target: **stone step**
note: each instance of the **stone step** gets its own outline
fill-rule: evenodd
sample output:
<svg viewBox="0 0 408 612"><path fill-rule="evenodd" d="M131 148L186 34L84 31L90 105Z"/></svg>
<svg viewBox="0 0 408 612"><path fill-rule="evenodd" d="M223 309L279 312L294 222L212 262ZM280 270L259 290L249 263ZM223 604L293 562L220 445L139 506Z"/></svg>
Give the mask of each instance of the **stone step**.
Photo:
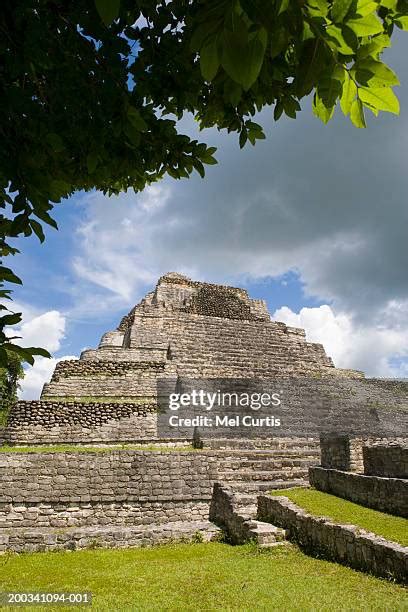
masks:
<svg viewBox="0 0 408 612"><path fill-rule="evenodd" d="M269 547L269 546L284 542L286 539L286 530L280 528L273 525L269 523L262 522L254 519L253 524L254 526L250 528L250 532L253 536L259 546L264 547Z"/></svg>
<svg viewBox="0 0 408 612"><path fill-rule="evenodd" d="M291 438L257 439L229 438L227 439L207 439L203 440L205 448L212 448L222 450L234 449L235 450L243 449L248 451L253 449L261 451L270 450L302 450L311 449L320 453L320 445L318 439L289 439Z"/></svg>
<svg viewBox="0 0 408 612"><path fill-rule="evenodd" d="M276 490L297 487L305 487L309 486L308 480L302 478L289 480L287 479L264 481L231 481L227 483L229 487L233 488L234 492L244 492L248 493L253 492L261 492L271 490Z"/></svg>
<svg viewBox="0 0 408 612"><path fill-rule="evenodd" d="M260 460L266 459L267 460L274 459L278 460L283 459L287 460L296 459L307 459L311 458L314 459L320 457L320 451L317 449L308 448L304 449L246 449L217 449L221 456L225 456L227 458L236 455L239 459L243 460L247 459ZM202 450L210 450L205 448Z"/></svg>
<svg viewBox="0 0 408 612"><path fill-rule="evenodd" d="M8 551L19 552L31 552L65 550L76 550L90 548L123 548L144 546L174 541L180 541L193 542L217 540L220 535L220 529L209 521L179 521L160 524L129 526L116 526L110 525L86 527L54 528L24 528L0 529L0 554Z"/></svg>
<svg viewBox="0 0 408 612"><path fill-rule="evenodd" d="M249 481L253 482L258 481L289 480L307 477L308 473L307 469L298 468L294 470L289 468L285 469L276 469L266 471L246 470L248 471L240 470L225 471L220 475L220 479L224 482L230 482Z"/></svg>
<svg viewBox="0 0 408 612"><path fill-rule="evenodd" d="M310 458L294 459L269 459L265 457L261 459L254 459L248 458L244 460L239 460L236 465L232 466L232 470L249 470L261 471L281 469L302 468L307 469L309 466L314 465L318 462L317 458L309 459ZM221 460L220 464L221 470L224 464L230 466L231 461Z"/></svg>

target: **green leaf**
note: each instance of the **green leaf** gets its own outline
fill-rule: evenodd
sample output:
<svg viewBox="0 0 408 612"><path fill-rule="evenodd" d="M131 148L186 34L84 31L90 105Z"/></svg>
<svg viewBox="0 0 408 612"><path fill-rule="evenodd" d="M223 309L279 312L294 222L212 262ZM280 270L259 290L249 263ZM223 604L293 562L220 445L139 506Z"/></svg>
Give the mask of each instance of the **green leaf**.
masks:
<svg viewBox="0 0 408 612"><path fill-rule="evenodd" d="M226 79L224 86L224 94L227 100L235 107L238 105L242 97L242 93L243 91L241 86L237 83L230 79Z"/></svg>
<svg viewBox="0 0 408 612"><path fill-rule="evenodd" d="M49 133L46 137L46 141L52 148L57 153L62 151L66 148L60 136L54 133Z"/></svg>
<svg viewBox="0 0 408 612"><path fill-rule="evenodd" d="M130 123L136 130L140 132L144 132L148 130L148 126L142 117L139 110L132 106L128 106L127 111L127 118Z"/></svg>
<svg viewBox="0 0 408 612"><path fill-rule="evenodd" d="M1 266L0 267L0 279L6 281L4 282L9 282L22 285L22 283L21 279L13 273L11 269Z"/></svg>
<svg viewBox="0 0 408 612"><path fill-rule="evenodd" d="M383 32L383 26L379 19L373 14L357 19L352 19L347 22L347 26L359 37L363 37L375 35Z"/></svg>
<svg viewBox="0 0 408 612"><path fill-rule="evenodd" d="M331 108L335 106L337 99L341 96L342 92L342 81L327 76L319 81L317 88L319 98L323 101L327 108Z"/></svg>
<svg viewBox="0 0 408 612"><path fill-rule="evenodd" d="M395 18L395 24L401 29L405 31L407 31L408 29L408 16L399 16Z"/></svg>
<svg viewBox="0 0 408 612"><path fill-rule="evenodd" d="M386 48L391 46L390 37L386 34L381 34L375 36L371 38L369 43L365 45L361 45L358 50L357 56L359 60L363 59L371 55L373 59Z"/></svg>
<svg viewBox="0 0 408 612"><path fill-rule="evenodd" d="M352 55L354 52L352 48L348 45L343 36L342 31L338 26L333 25L329 25L326 29L327 34L335 41L337 50L341 53L345 55Z"/></svg>
<svg viewBox="0 0 408 612"><path fill-rule="evenodd" d="M335 107L333 106L329 108L327 107L319 96L317 92L316 92L313 99L313 104L312 106L313 112L323 123L327 124L332 117L334 113Z"/></svg>
<svg viewBox="0 0 408 612"><path fill-rule="evenodd" d="M104 23L108 26L118 17L120 8L120 0L95 0L95 5L100 17Z"/></svg>
<svg viewBox="0 0 408 612"><path fill-rule="evenodd" d="M47 358L51 358L50 353L46 350L42 348L38 347L21 347L17 345L10 343L5 343L1 346L6 350L15 353L25 361L33 365L34 361L33 355L41 356Z"/></svg>
<svg viewBox="0 0 408 612"><path fill-rule="evenodd" d="M98 158L99 156L97 151L96 150L92 150L87 156L86 160L87 168L89 174L93 174L98 164Z"/></svg>
<svg viewBox="0 0 408 612"><path fill-rule="evenodd" d="M40 219L49 225L55 228L56 229L58 229L58 226L56 222L46 211L38 209L34 209L34 214Z"/></svg>
<svg viewBox="0 0 408 612"><path fill-rule="evenodd" d="M205 176L205 170L203 165L200 160L194 159L192 159L194 167L201 177L202 178L206 177Z"/></svg>
<svg viewBox="0 0 408 612"><path fill-rule="evenodd" d="M7 315L0 317L0 324L2 327L5 326L9 326L18 324L21 320L21 313L12 313L14 314Z"/></svg>
<svg viewBox="0 0 408 612"><path fill-rule="evenodd" d="M267 41L267 31L262 27L253 35L251 39L243 37L241 32L225 30L223 36L222 64L226 72L231 78L242 86L245 92L251 87L258 77L263 63Z"/></svg>
<svg viewBox="0 0 408 612"><path fill-rule="evenodd" d="M379 5L393 11L397 11L398 1L399 0L380 0Z"/></svg>
<svg viewBox="0 0 408 612"><path fill-rule="evenodd" d="M362 16L366 16L373 13L375 11L379 8L378 2L376 2L372 0L358 0L357 3L356 9L356 13Z"/></svg>
<svg viewBox="0 0 408 612"><path fill-rule="evenodd" d="M220 64L220 59L218 49L217 38L215 37L209 40L200 50L200 67L201 73L204 79L208 81L212 81L216 75L218 71Z"/></svg>
<svg viewBox="0 0 408 612"><path fill-rule="evenodd" d="M398 115L400 111L400 107L398 99L391 88L386 87L372 88L360 87L358 93L360 100L378 110L380 110Z"/></svg>
<svg viewBox="0 0 408 612"><path fill-rule="evenodd" d="M294 119L296 118L296 112L300 111L301 109L299 102L295 99L289 96L288 96L284 98L283 97L282 102L284 111L287 116Z"/></svg>
<svg viewBox="0 0 408 612"><path fill-rule="evenodd" d="M335 23L341 23L344 19L349 11L352 4L353 0L334 0L332 8L331 13L332 18Z"/></svg>
<svg viewBox="0 0 408 612"><path fill-rule="evenodd" d="M345 82L344 80L342 94L340 100L340 104L342 111L346 117L350 113L352 104L356 96L357 92L357 87L354 81L349 76L348 72L346 72Z"/></svg>
<svg viewBox="0 0 408 612"><path fill-rule="evenodd" d="M280 0L279 3L278 16L287 11L288 7L289 9L290 0Z"/></svg>
<svg viewBox="0 0 408 612"><path fill-rule="evenodd" d="M357 62L353 69L358 82L364 85L368 85L371 87L387 87L400 84L399 80L395 72L382 62L370 58L368 58Z"/></svg>
<svg viewBox="0 0 408 612"><path fill-rule="evenodd" d="M288 31L285 29L281 29L272 32L270 36L270 57L273 59L279 55L283 51L287 49L289 40Z"/></svg>
<svg viewBox="0 0 408 612"><path fill-rule="evenodd" d="M30 219L30 224L34 232L37 236L39 239L41 243L43 243L45 239L45 237L41 224L34 220L35 219Z"/></svg>
<svg viewBox="0 0 408 612"><path fill-rule="evenodd" d="M239 145L241 149L243 148L246 143L248 139L248 135L246 130L247 129L243 128L240 133L239 138Z"/></svg>
<svg viewBox="0 0 408 612"><path fill-rule="evenodd" d="M350 118L353 124L358 128L365 128L366 126L364 111L362 103L360 99L357 99L352 102L350 113Z"/></svg>

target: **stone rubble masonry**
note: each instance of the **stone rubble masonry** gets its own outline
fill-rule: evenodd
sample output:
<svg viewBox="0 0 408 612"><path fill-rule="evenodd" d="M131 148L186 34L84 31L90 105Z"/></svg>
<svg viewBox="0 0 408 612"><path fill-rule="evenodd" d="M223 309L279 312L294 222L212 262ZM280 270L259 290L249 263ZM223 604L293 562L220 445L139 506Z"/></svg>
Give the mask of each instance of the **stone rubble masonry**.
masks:
<svg viewBox="0 0 408 612"><path fill-rule="evenodd" d="M317 489L349 500L355 503L383 512L408 518L408 480L399 478L389 478L378 476L371 476L321 467L309 467L309 483Z"/></svg>
<svg viewBox="0 0 408 612"><path fill-rule="evenodd" d="M333 523L329 518L312 516L284 496L259 495L258 500L258 519L286 530L288 538L297 543L308 552L314 555L320 555L331 560L339 562L358 570L362 570L378 576L394 580L406 584L408 575L408 548L386 540L374 534L363 530L352 525L344 525Z"/></svg>
<svg viewBox="0 0 408 612"><path fill-rule="evenodd" d="M6 427L0 430L0 442L11 444L21 444L86 443L108 443L153 440L157 438L157 403L143 403L137 404L124 401L107 402L35 401L19 401L12 411Z"/></svg>
<svg viewBox="0 0 408 612"><path fill-rule="evenodd" d="M364 473L367 475L374 475L386 477L408 479L408 440L405 444L396 442L385 445L380 443L376 443L369 446L365 446L363 449Z"/></svg>

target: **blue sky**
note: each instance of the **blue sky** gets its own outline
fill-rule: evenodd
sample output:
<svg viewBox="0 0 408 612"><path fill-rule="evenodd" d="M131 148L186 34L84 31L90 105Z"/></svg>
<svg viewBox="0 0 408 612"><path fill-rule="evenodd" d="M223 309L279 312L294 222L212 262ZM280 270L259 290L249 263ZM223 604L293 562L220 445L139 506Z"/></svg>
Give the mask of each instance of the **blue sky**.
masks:
<svg viewBox="0 0 408 612"><path fill-rule="evenodd" d="M22 254L15 257L12 266L25 282L13 295L25 314L24 338L27 344L35 341L51 348L55 357L78 356L83 348L96 346L103 332L115 328L121 317L153 287L158 277L167 271L179 271L197 279L245 286L252 297L266 299L271 314L290 324L304 326L310 340L323 342L338 366L360 368L373 375L405 375L407 370L408 340L407 226L408 160L408 42L400 35L392 49L383 57L400 75L402 86L397 90L401 103L401 117L384 114L377 119L370 117L368 130L356 130L338 111L332 123L324 127L311 113L310 100L305 101L297 121L285 119L274 125L271 109L265 109L258 119L267 132L267 139L240 152L236 138L209 129L197 136L217 149L218 166L209 167L204 181L199 176L181 182L168 178L139 195L131 193L109 199L99 193L77 194L54 209L59 231L48 228L43 246L35 238L21 239ZM56 362L39 362L36 372L27 375L25 397L35 397ZM179 129L192 135L198 132L193 119L186 117Z"/></svg>

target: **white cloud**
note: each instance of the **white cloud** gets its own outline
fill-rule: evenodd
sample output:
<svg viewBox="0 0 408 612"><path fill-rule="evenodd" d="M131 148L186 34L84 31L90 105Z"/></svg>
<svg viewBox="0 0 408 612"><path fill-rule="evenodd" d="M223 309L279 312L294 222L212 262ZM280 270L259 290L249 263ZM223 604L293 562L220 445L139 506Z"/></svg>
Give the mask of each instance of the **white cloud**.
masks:
<svg viewBox="0 0 408 612"><path fill-rule="evenodd" d="M34 309L24 304L13 304L14 309L22 312L24 321L19 328L14 328L15 334L22 337L17 342L22 346L42 347L52 353L58 351L65 336L66 318L60 311L54 310L49 311L40 314ZM41 357L37 357L33 366L26 365L25 369L25 375L23 379L20 383L19 396L20 399L39 399L40 394L44 383L49 381L56 365L59 361L67 359L74 359L77 357L71 356L65 356L58 358L53 357L49 359Z"/></svg>
<svg viewBox="0 0 408 612"><path fill-rule="evenodd" d="M65 330L66 320L64 315L60 312L56 310L52 310L24 321L20 327L16 330L16 334L22 337L18 342L23 346L38 346L44 348L50 352L54 352L60 349L61 343L65 336Z"/></svg>
<svg viewBox="0 0 408 612"><path fill-rule="evenodd" d="M407 374L407 365L403 363L398 367L394 366L391 360L396 357L403 358L408 356L408 327L401 329L357 323L346 313L335 313L329 305L323 305L313 308L302 308L298 314L285 306L275 311L273 318L292 326L305 328L307 340L323 344L327 354L331 356L337 367L363 370L367 374L372 376L393 377L401 377ZM388 313L391 318L394 305L390 305Z"/></svg>
<svg viewBox="0 0 408 612"><path fill-rule="evenodd" d="M49 382L56 365L59 361L71 359L78 359L74 356L63 356L65 357L47 359L42 357L36 358L34 366L28 367L25 371L25 377L20 383L19 398L26 400L35 400L39 399L44 383Z"/></svg>

